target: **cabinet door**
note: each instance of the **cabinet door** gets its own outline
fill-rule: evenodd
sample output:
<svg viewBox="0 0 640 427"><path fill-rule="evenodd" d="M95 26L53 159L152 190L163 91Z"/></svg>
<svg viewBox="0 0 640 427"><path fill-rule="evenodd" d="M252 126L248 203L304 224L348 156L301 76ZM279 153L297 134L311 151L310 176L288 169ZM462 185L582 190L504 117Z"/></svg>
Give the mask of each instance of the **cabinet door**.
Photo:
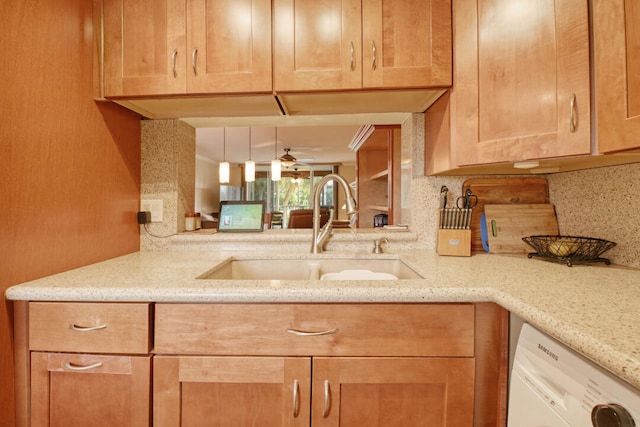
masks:
<svg viewBox="0 0 640 427"><path fill-rule="evenodd" d="M581 0L570 0L559 2L536 0L515 3L510 0L454 0L455 77L451 100L451 122L457 165L467 165L525 160L584 154L590 154L589 46L587 1Z"/></svg>
<svg viewBox="0 0 640 427"><path fill-rule="evenodd" d="M274 86L276 91L299 91L357 89L362 87L361 41L362 33L360 0L274 0Z"/></svg>
<svg viewBox="0 0 640 427"><path fill-rule="evenodd" d="M187 44L188 48L187 85L189 93L271 92L272 88L271 35L271 0L187 0Z"/></svg>
<svg viewBox="0 0 640 427"><path fill-rule="evenodd" d="M390 88L444 86L451 86L452 53L451 36L451 0L377 0L363 2L363 88Z"/></svg>
<svg viewBox="0 0 640 427"><path fill-rule="evenodd" d="M103 0L104 49L104 93L106 97L145 95L180 94L186 92L186 59L185 14L184 0Z"/></svg>
<svg viewBox="0 0 640 427"><path fill-rule="evenodd" d="M597 139L599 152L604 153L640 147L640 29L637 24L640 20L640 4L636 1L612 0L593 0L594 72L596 96Z"/></svg>
<svg viewBox="0 0 640 427"><path fill-rule="evenodd" d="M309 358L211 357L179 357L157 356L154 360L154 408L153 423L155 427L177 426L190 427L194 426L223 427L231 426L252 427L309 426L309 420L311 363Z"/></svg>
<svg viewBox="0 0 640 427"><path fill-rule="evenodd" d="M110 427L114 426L131 427L148 427L150 419L150 357L107 356L33 352L31 358L31 426L72 427Z"/></svg>
<svg viewBox="0 0 640 427"><path fill-rule="evenodd" d="M473 423L474 358L314 358L313 375L312 425L349 427L372 426L398 427L417 426L433 427L446 426L470 427Z"/></svg>

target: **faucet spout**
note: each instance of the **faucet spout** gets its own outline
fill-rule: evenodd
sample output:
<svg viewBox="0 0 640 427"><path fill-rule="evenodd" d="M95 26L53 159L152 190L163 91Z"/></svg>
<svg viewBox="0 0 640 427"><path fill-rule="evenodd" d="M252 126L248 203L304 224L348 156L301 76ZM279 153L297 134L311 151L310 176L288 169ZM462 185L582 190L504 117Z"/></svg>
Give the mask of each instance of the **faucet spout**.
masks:
<svg viewBox="0 0 640 427"><path fill-rule="evenodd" d="M317 254L322 252L325 245L332 233L332 224L334 217L334 210L330 209L330 217L324 227L320 228L321 217L320 210L320 196L325 185L332 180L338 183L344 190L346 197L346 211L347 215L351 216L357 213L356 203L352 195L350 187L344 178L337 174L328 174L322 178L314 190L313 201L313 237L311 249L311 254Z"/></svg>

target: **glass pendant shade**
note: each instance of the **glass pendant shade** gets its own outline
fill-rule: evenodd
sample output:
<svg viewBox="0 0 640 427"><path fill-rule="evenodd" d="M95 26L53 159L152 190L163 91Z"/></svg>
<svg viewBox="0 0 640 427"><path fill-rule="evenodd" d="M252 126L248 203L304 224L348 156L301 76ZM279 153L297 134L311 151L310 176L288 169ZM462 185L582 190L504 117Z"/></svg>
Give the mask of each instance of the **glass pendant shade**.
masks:
<svg viewBox="0 0 640 427"><path fill-rule="evenodd" d="M279 159L275 159L271 161L271 180L274 181L279 181L281 178L281 163Z"/></svg>
<svg viewBox="0 0 640 427"><path fill-rule="evenodd" d="M255 162L251 160L247 160L245 163L245 181L248 182L254 182L255 180Z"/></svg>
<svg viewBox="0 0 640 427"><path fill-rule="evenodd" d="M224 161L219 163L219 182L222 184L229 183L230 181L230 166L229 162Z"/></svg>

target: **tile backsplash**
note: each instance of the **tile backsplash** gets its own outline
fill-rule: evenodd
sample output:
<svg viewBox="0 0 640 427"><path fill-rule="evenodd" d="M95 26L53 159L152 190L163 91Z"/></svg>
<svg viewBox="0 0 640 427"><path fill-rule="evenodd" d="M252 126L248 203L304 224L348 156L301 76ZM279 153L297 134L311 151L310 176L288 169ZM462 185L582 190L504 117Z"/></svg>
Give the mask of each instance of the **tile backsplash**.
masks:
<svg viewBox="0 0 640 427"><path fill-rule="evenodd" d="M603 255L614 263L636 268L640 268L640 163L607 167L548 175L551 203L555 204L561 234L600 238L616 242L617 246Z"/></svg>

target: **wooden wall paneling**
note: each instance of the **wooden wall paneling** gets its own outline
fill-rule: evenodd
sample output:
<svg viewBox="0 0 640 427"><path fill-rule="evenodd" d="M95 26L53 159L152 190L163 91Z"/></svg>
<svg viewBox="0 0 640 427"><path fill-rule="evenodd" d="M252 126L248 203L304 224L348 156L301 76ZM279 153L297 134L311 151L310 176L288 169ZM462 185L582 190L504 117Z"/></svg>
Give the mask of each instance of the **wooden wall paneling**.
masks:
<svg viewBox="0 0 640 427"><path fill-rule="evenodd" d="M134 214L139 208L140 174L140 117L118 106L94 101L93 38L93 6L91 1L75 0L52 2L41 0L0 3L0 25L3 29L4 54L10 58L0 70L1 90L0 114L4 124L0 127L2 184L0 191L2 227L0 231L0 293L12 285L139 250L139 229ZM0 312L0 384L0 418L9 425L14 425L13 347L6 303Z"/></svg>

